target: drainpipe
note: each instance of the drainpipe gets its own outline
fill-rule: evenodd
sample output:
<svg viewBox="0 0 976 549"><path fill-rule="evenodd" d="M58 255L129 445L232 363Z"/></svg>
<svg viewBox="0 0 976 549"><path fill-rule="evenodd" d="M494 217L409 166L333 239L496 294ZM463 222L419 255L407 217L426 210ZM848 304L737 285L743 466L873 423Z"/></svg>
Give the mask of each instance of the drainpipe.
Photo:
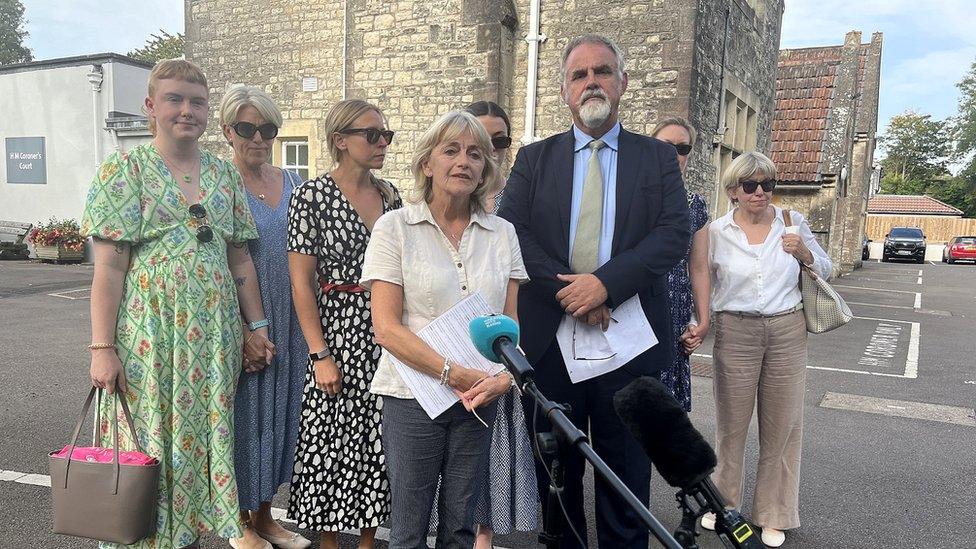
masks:
<svg viewBox="0 0 976 549"><path fill-rule="evenodd" d="M524 146L536 141L535 127L537 99L538 62L539 45L547 39L546 35L539 34L541 5L541 0L530 0L529 33L524 40L528 43L528 53L524 131L521 142Z"/></svg>
<svg viewBox="0 0 976 549"><path fill-rule="evenodd" d="M100 106L99 97L103 80L102 65L93 65L91 71L87 75L87 79L91 85L92 93L93 121L93 137L94 165L96 169L100 166L102 161L101 144L101 127Z"/></svg>

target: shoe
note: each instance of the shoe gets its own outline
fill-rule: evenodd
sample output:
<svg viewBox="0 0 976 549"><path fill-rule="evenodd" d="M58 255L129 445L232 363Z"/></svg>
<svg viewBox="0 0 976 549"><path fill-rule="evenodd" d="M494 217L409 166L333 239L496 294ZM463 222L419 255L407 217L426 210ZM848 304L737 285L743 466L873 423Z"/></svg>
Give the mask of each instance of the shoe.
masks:
<svg viewBox="0 0 976 549"><path fill-rule="evenodd" d="M713 531L715 530L716 515L712 512L708 512L701 516L701 527L706 530Z"/></svg>
<svg viewBox="0 0 976 549"><path fill-rule="evenodd" d="M768 547L772 547L774 548L782 546L785 541L785 534L783 531L770 528L763 528L761 534L761 541Z"/></svg>
<svg viewBox="0 0 976 549"><path fill-rule="evenodd" d="M232 538L228 540L230 546L234 549L240 549L236 539L244 539L242 538ZM259 549L274 549L272 545L265 540L265 544Z"/></svg>
<svg viewBox="0 0 976 549"><path fill-rule="evenodd" d="M255 529L256 533L272 545L280 549L308 549L312 544L312 542L298 533L293 533L288 536L283 536L279 537L264 533ZM271 549L270 544L267 549Z"/></svg>

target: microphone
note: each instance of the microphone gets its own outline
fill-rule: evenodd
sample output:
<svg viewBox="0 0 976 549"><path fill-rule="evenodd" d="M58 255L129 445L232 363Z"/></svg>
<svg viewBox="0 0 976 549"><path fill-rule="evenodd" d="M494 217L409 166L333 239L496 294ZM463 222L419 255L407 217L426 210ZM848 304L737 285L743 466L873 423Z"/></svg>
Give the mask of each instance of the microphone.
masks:
<svg viewBox="0 0 976 549"><path fill-rule="evenodd" d="M694 518L708 510L716 515L716 532L735 547L745 549L765 547L756 534L756 530L738 511L726 509L726 500L708 477L718 463L714 451L692 424L671 393L659 380L644 376L636 379L614 395L614 409L624 425L631 431L661 475L668 484L681 490L676 497L684 510L687 519L690 515L691 541L694 537ZM692 513L688 501L690 495L700 506L698 513ZM685 532L676 532L675 537L680 539Z"/></svg>
<svg viewBox="0 0 976 549"><path fill-rule="evenodd" d="M481 355L493 362L504 364L515 378L517 385L521 388L534 378L534 370L526 358L517 347L519 339L519 328L516 322L508 316L497 314L477 316L469 322L469 331L472 342Z"/></svg>

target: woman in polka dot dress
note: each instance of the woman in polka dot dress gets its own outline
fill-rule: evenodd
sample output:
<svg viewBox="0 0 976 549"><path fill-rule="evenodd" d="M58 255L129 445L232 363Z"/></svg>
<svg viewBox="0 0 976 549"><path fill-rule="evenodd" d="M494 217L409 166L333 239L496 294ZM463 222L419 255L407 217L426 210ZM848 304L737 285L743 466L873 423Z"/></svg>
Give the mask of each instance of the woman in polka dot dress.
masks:
<svg viewBox="0 0 976 549"><path fill-rule="evenodd" d="M375 178L370 171L381 168L394 132L386 130L385 120L379 108L358 99L337 103L325 120L330 153L337 164L333 171L303 184L293 195L289 212L289 265L296 311L310 352L288 514L302 528L320 531L322 549L337 547L339 530L360 529L360 548L372 548L376 528L388 518L390 505L380 434L380 401L368 391L382 350L373 341L369 294L357 283L373 223L385 212L402 207L401 199L392 184Z"/></svg>

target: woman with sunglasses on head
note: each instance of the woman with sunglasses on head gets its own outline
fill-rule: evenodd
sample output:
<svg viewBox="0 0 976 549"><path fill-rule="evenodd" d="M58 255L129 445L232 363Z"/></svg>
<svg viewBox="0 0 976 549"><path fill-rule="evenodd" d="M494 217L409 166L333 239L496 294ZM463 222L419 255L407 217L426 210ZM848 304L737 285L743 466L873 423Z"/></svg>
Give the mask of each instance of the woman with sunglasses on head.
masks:
<svg viewBox="0 0 976 549"><path fill-rule="evenodd" d="M476 525L475 549L491 549L493 534L508 534L514 531L532 532L538 528L538 490L536 485L534 460L523 407L516 393L510 390L499 398L489 451L488 467L483 469L480 495L474 509L474 521ZM493 152L492 156L498 168L498 185L489 191L486 211L496 213L506 180L502 171L507 164L507 152L512 143L510 118L502 107L492 101L479 101L466 106L465 111L475 116L490 135Z"/></svg>
<svg viewBox="0 0 976 549"><path fill-rule="evenodd" d="M369 390L380 355L380 347L374 342L370 314L370 295L359 283L364 254L376 221L382 215L403 205L398 193L391 183L374 177L373 170L381 169L394 132L386 128L386 120L379 108L362 100L346 100L335 105L325 118L325 131L329 152L336 164L332 171L303 184L292 196L289 212L288 261L296 311L309 351L297 451L288 514L300 527L321 532L320 545L322 549L338 547L338 531L359 529L361 549L373 547L376 528L389 517L389 488L380 441L380 404Z"/></svg>
<svg viewBox="0 0 976 549"><path fill-rule="evenodd" d="M703 342L698 332L707 332L709 321L708 301L707 296L708 286L690 277L688 259L697 245L702 247L709 216L707 203L700 194L688 192L690 226L693 237L689 243L689 248L683 259L668 272L669 296L673 337L672 364L661 371L661 380L671 391L684 411L691 411L691 373L689 355ZM686 171L687 163L696 139L696 130L684 118L672 117L659 121L650 135L674 146L682 176Z"/></svg>
<svg viewBox="0 0 976 549"><path fill-rule="evenodd" d="M798 282L801 262L826 280L832 273L832 263L801 214L782 209L771 204L777 170L773 162L759 152L746 152L732 161L722 176L723 187L736 208L708 225L704 246L694 249L691 260L692 277L704 272L709 284L715 336L714 357L714 389L716 405L716 449L719 463L711 478L733 508L742 502L744 448L754 407L757 411L760 434L759 456L752 516L753 522L762 528L761 539L766 546L779 547L785 542L785 530L799 527L798 500L805 381L807 332ZM702 517L702 527L714 530L715 516L709 513Z"/></svg>
<svg viewBox="0 0 976 549"><path fill-rule="evenodd" d="M235 464L242 517L245 527L244 537L230 541L236 549L260 548L303 549L311 545L311 541L282 527L271 515L271 502L280 485L289 481L292 476L306 361L308 351L293 307L287 261L287 211L293 189L303 182L297 174L274 167L268 162L272 145L282 123L281 113L270 96L259 88L238 84L227 88L219 108L219 119L223 134L233 149L233 162L242 176L248 203L257 227L259 238L248 243L260 287L270 338L276 346L276 355L270 364L252 360L253 353L245 353L235 401ZM253 344L249 325L244 325L244 339Z"/></svg>
<svg viewBox="0 0 976 549"><path fill-rule="evenodd" d="M89 193L82 223L82 232L93 237L94 269L91 297L91 376L93 385L111 392L118 387L130 404L142 450L161 461L155 533L132 547L149 548L196 547L199 536L211 529L223 538L239 538L243 533L234 467L233 402L242 360L242 318L255 326L248 348L256 362L271 362L275 349L268 336L258 282L246 241L258 237L237 169L199 148L199 139L206 129L209 110L207 80L198 67L184 60L160 61L150 73L146 105L153 141L109 157L99 169ZM103 399L100 418L115 413L113 399ZM109 444L109 420L99 425L103 444Z"/></svg>

